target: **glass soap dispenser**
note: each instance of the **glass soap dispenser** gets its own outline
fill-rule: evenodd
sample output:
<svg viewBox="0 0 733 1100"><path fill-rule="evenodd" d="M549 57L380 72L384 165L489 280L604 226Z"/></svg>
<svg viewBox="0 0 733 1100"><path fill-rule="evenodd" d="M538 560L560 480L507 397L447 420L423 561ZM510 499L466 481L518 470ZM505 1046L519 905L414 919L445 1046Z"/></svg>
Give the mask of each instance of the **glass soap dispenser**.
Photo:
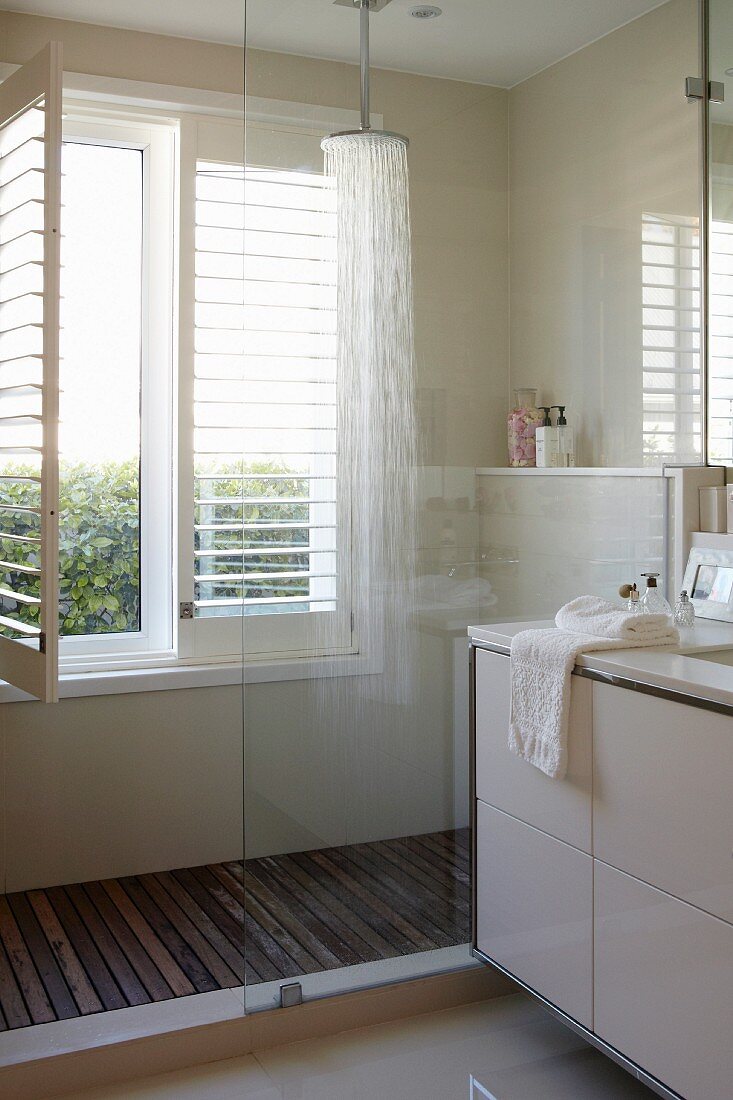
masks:
<svg viewBox="0 0 733 1100"><path fill-rule="evenodd" d="M666 615L672 618L673 614L671 607L661 593L658 587L657 582L659 575L658 573L649 572L640 574L647 579L647 587L639 602L641 613Z"/></svg>
<svg viewBox="0 0 733 1100"><path fill-rule="evenodd" d="M688 627L693 627L695 622L695 610L686 590L683 589L680 594L675 606L674 613L674 621L677 626Z"/></svg>
<svg viewBox="0 0 733 1100"><path fill-rule="evenodd" d="M507 422L509 462L509 467L536 467L536 430L543 422L543 414L536 406L537 389L515 389L515 406L509 414Z"/></svg>

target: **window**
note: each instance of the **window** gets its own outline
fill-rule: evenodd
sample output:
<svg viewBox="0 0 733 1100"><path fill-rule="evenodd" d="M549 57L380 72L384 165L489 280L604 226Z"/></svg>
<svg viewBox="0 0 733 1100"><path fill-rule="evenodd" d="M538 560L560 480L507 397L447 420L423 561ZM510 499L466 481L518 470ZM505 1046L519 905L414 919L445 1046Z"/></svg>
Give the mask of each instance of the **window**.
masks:
<svg viewBox="0 0 733 1100"><path fill-rule="evenodd" d="M697 219L644 214L642 223L643 305L643 463L648 466L671 464L697 464L701 462L699 228Z"/></svg>
<svg viewBox="0 0 733 1100"><path fill-rule="evenodd" d="M355 653L350 592L350 506L337 484L338 400L336 362L336 210L333 183L323 176L320 135L309 124L253 123L254 164L242 166L242 119L166 110L165 117L147 109L68 100L65 104L62 151L62 325L60 448L60 651L68 669L79 671L186 662L239 660L242 653L263 659ZM15 600L9 611L39 636L39 566L34 557L38 512L20 510L23 487L40 485L22 454L2 489L12 525L2 546L10 581L29 590L29 601Z"/></svg>
<svg viewBox="0 0 733 1100"><path fill-rule="evenodd" d="M60 416L60 631L62 636L139 632L141 626L140 583L140 390L141 376L144 153L143 149L67 139L62 150L62 222Z"/></svg>
<svg viewBox="0 0 733 1100"><path fill-rule="evenodd" d="M77 668L122 656L171 654L172 640L171 546L172 532L172 422L174 255L175 126L168 121L157 124L118 112L104 112L69 103L64 124L62 199L61 343L60 390L60 655Z"/></svg>

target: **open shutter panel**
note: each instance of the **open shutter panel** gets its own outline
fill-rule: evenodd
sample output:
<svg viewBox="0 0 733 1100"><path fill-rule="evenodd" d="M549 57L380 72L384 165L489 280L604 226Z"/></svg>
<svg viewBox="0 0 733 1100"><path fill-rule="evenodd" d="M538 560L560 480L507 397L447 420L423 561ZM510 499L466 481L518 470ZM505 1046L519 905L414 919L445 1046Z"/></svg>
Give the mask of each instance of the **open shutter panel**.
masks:
<svg viewBox="0 0 733 1100"><path fill-rule="evenodd" d="M61 110L62 79L61 46L54 42L0 85L0 678L49 703L58 698L58 394Z"/></svg>

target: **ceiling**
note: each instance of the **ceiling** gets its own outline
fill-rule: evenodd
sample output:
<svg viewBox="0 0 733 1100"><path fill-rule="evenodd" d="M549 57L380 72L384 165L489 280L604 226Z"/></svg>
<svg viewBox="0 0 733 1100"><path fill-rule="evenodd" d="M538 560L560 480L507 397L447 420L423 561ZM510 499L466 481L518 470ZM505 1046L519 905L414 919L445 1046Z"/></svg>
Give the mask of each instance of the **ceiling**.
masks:
<svg viewBox="0 0 733 1100"><path fill-rule="evenodd" d="M657 6L661 0L432 0L444 10L440 18L425 20L412 19L408 13L418 0L391 0L385 9L371 16L372 62L375 66L506 87L511 86ZM210 41L242 44L245 0L77 0L0 0L0 8ZM246 0L248 45L258 48L353 62L358 58L358 22L355 12L330 0Z"/></svg>

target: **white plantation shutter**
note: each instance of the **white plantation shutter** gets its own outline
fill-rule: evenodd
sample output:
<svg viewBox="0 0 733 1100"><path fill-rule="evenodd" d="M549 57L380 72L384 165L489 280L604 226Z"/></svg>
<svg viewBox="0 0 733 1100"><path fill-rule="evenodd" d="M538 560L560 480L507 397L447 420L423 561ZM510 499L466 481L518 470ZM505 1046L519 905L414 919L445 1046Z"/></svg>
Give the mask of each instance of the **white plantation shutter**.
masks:
<svg viewBox="0 0 733 1100"><path fill-rule="evenodd" d="M196 267L194 437L194 610L197 654L232 652L244 636L245 653L266 655L313 652L314 640L321 652L342 652L352 645L348 594L348 508L339 498L336 476L337 420L336 363L336 220L334 191L322 173L230 165L199 159L196 176Z"/></svg>
<svg viewBox="0 0 733 1100"><path fill-rule="evenodd" d="M710 265L709 334L709 403L708 424L710 457L712 461L733 465L733 221L714 218L711 223L709 257ZM714 201L729 217L733 201L733 186L730 182L714 179Z"/></svg>
<svg viewBox="0 0 733 1100"><path fill-rule="evenodd" d="M696 218L644 214L642 221L643 309L643 459L645 465L694 464L701 462L700 345L700 267L699 226Z"/></svg>
<svg viewBox="0 0 733 1100"><path fill-rule="evenodd" d="M54 42L0 85L0 559L0 677L44 701L56 701L58 671L58 317L62 48Z"/></svg>

